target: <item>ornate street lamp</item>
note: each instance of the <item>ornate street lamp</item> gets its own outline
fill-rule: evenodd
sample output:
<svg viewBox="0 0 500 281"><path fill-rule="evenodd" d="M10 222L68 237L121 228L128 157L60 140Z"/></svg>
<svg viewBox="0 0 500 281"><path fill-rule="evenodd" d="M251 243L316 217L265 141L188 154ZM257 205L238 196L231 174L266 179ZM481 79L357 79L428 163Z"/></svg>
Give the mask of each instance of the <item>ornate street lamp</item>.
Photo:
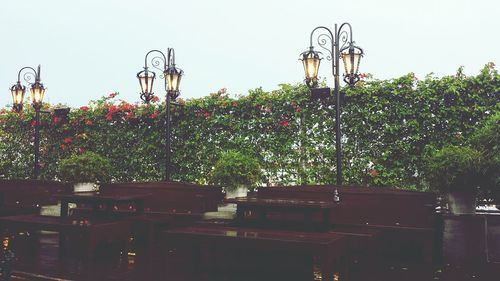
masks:
<svg viewBox="0 0 500 281"><path fill-rule="evenodd" d="M32 105L35 110L34 155L34 161L32 179L38 179L39 173L39 157L40 135L40 113L50 114L52 112L41 110L44 96L46 90L40 79L41 68L39 64L37 70L31 67L24 67L19 70L17 82L10 89L13 100L13 109L18 113L22 111L26 87L21 84L21 74L24 72L23 78L26 83L30 84L30 89L32 100ZM54 115L62 119L66 119L70 109L68 108L59 108L54 110ZM33 84L31 81L34 79Z"/></svg>
<svg viewBox="0 0 500 281"><path fill-rule="evenodd" d="M171 164L171 112L170 108L180 94L179 87L183 72L183 71L175 66L175 53L173 48L167 48L167 56L162 52L158 50L151 50L146 54L145 59L144 69L137 74L141 89L140 97L144 102L149 103L154 96L153 89L153 84L156 77L156 74L148 69L148 56L153 53L160 55L152 58L151 61L151 65L162 72L161 78L165 79L166 103L166 135L166 147L165 180L170 182ZM160 68L162 64L164 68Z"/></svg>
<svg viewBox="0 0 500 281"><path fill-rule="evenodd" d="M303 64L306 78L304 80L313 93L316 89L318 85L318 74L322 53L314 50L313 41L313 36L316 31L321 32L317 37L318 46L327 51L326 59L332 62L332 72L334 79L334 93L336 101L336 181L337 185L342 185L341 144L341 130L340 121L341 109L339 89L340 63L340 57L344 63L345 71L343 80L351 86L359 81L358 69L361 58L364 54L362 49L354 45L352 34L352 26L348 23L343 23L338 29L335 23L334 33L327 27L321 26L314 28L310 35L310 46L308 51L301 53L300 58ZM327 92L330 93L330 88Z"/></svg>
<svg viewBox="0 0 500 281"><path fill-rule="evenodd" d="M23 107L24 96L26 87L22 85L20 80L22 71L26 71L23 77L26 82L31 84L30 90L32 97L32 105L35 110L35 120L34 151L34 162L32 179L38 179L39 173L39 155L40 133L40 115L45 89L43 85L40 81L40 64L36 70L31 67L24 67L19 70L17 83L10 88L13 99L13 108L16 112L20 112ZM33 77L35 81L34 83L30 83Z"/></svg>

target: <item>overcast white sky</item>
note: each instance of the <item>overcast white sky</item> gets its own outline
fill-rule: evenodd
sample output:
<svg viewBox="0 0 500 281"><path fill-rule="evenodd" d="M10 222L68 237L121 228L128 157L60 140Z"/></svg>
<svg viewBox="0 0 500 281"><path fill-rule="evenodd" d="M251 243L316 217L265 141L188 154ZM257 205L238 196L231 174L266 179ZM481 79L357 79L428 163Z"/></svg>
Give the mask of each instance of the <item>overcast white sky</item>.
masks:
<svg viewBox="0 0 500 281"><path fill-rule="evenodd" d="M181 86L181 96L187 98L204 96L226 86L231 94L245 94L248 90L261 86L266 90L276 89L280 83L295 83L303 80L303 71L297 55L307 49L309 34L315 26L324 25L333 28L335 23L349 22L353 27L353 36L358 45L364 48L366 54L359 71L372 73L377 79L394 78L414 71L420 78L432 72L439 76L453 74L460 65L465 66L465 74L474 75L488 62L500 63L500 0L388 0L326 1L264 0L241 1L233 0L196 0L164 1L96 0L75 1L61 0L3 0L0 5L0 88L5 89L0 96L0 108L12 102L8 88L17 81L17 71L24 66L42 65L42 82L47 86L45 101L66 103L71 106L81 106L113 91L119 91L122 98L130 102L139 102L139 86L135 74L142 69L145 53L152 49L175 48L177 65L186 71ZM324 64L320 71L320 76L332 76L329 70ZM163 99L163 89L157 83L154 91Z"/></svg>

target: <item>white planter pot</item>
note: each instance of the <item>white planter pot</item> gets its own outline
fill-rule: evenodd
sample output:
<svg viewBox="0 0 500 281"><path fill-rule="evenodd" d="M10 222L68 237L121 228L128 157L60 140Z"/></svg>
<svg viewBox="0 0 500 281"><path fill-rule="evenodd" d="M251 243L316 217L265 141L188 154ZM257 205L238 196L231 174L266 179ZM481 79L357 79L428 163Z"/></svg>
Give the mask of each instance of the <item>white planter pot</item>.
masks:
<svg viewBox="0 0 500 281"><path fill-rule="evenodd" d="M74 186L74 192L92 192L97 190L96 187L95 183L75 183Z"/></svg>
<svg viewBox="0 0 500 281"><path fill-rule="evenodd" d="M452 214L458 215L467 214L476 214L476 208L477 192L449 192L448 195L448 200L449 208Z"/></svg>
<svg viewBox="0 0 500 281"><path fill-rule="evenodd" d="M245 187L239 187L234 190L227 190L226 193L226 198L227 198L246 197L247 195L248 189Z"/></svg>

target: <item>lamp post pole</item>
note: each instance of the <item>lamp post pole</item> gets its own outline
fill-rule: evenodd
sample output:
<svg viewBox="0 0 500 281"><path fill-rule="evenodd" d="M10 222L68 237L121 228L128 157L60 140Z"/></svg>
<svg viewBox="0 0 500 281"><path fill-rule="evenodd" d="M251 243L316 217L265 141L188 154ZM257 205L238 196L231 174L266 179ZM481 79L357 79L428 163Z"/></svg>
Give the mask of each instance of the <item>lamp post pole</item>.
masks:
<svg viewBox="0 0 500 281"><path fill-rule="evenodd" d="M302 53L301 58L303 63L306 76L305 81L313 93L318 86L318 71L321 60L321 52L314 51L313 42L313 38L316 33L320 34L316 37L318 46L325 50L327 53L326 59L331 61L332 74L334 79L334 86L333 93L335 97L336 117L336 123L335 127L336 137L336 185L342 185L342 177L341 116L341 104L339 88L340 88L340 58L342 58L345 68L344 81L352 86L359 81L358 69L360 60L363 55L363 50L355 46L352 37L352 26L348 23L344 23L338 28L336 23L333 32L328 28L323 26L319 26L313 29L310 35L310 45L309 50ZM328 95L330 90L328 88Z"/></svg>
<svg viewBox="0 0 500 281"><path fill-rule="evenodd" d="M171 179L171 98L169 94L167 92L166 99L166 125L165 123L166 129L166 135L165 133L166 141L166 157L165 172L166 176L165 177L165 181L170 181Z"/></svg>
<svg viewBox="0 0 500 281"><path fill-rule="evenodd" d="M40 118L40 110L35 108L35 125L34 146L34 160L33 175L33 179L38 179L39 173L39 156L40 136L40 130L39 126Z"/></svg>
<svg viewBox="0 0 500 281"><path fill-rule="evenodd" d="M179 95L179 86L183 71L175 66L175 53L173 48L167 48L167 56L159 50L151 50L146 54L145 59L144 69L137 74L141 88L141 98L145 103L149 103L153 99L154 95L152 88L156 74L148 69L148 57L152 54L157 54L151 60L151 65L162 72L161 78L165 80L166 101L165 134L165 148L166 152L165 159L165 181L171 181L171 105ZM163 64L163 70L161 67Z"/></svg>

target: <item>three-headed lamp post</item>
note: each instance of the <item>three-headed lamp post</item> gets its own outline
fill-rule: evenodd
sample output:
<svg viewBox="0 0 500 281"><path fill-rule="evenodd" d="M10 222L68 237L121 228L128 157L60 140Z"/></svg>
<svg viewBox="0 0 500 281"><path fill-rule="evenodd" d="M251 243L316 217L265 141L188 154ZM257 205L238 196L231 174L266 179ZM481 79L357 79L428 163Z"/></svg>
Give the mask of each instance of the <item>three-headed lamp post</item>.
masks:
<svg viewBox="0 0 500 281"><path fill-rule="evenodd" d="M175 53L173 48L167 48L167 55L158 50L152 50L147 53L145 57L144 69L137 74L141 89L140 97L145 103L149 103L154 98L153 85L156 76L155 72L149 70L148 63L148 59L151 54L156 54L151 59L151 65L162 72L160 78L165 80L166 102L166 130L165 134L166 142L165 181L171 181L171 105L180 94L179 87L183 72L182 70L176 67L175 60Z"/></svg>
<svg viewBox="0 0 500 281"><path fill-rule="evenodd" d="M341 125L341 107L339 90L340 62L341 58L343 62L345 72L342 79L349 85L353 85L360 80L358 73L359 63L364 53L362 49L354 45L352 34L352 26L348 23L343 23L339 28L335 25L333 33L329 28L322 26L314 28L310 35L310 49L300 54L300 58L303 64L306 78L305 81L308 87L314 92L318 86L318 75L319 67L322 59L322 53L314 50L313 41L314 36L316 33L317 45L327 51L326 59L331 61L332 72L334 80L334 92L336 108L336 185L342 185L342 180Z"/></svg>

